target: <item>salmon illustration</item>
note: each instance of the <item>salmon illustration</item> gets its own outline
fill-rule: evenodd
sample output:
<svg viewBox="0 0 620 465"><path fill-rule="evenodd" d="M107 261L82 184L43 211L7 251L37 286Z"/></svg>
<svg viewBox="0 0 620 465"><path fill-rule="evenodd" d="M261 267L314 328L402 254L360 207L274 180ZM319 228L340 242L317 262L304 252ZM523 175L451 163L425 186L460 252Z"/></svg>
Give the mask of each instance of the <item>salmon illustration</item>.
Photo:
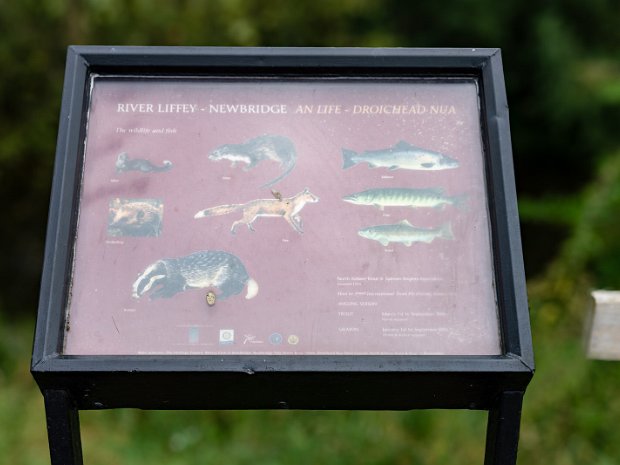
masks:
<svg viewBox="0 0 620 465"><path fill-rule="evenodd" d="M231 162L231 167L235 167L237 163L245 163L244 170L249 171L264 160L270 160L278 163L282 169L282 173L274 179L261 186L262 187L270 187L276 184L290 174L295 166L297 157L295 148L291 140L283 136L275 135L263 135L239 144L227 144L219 146L209 154L208 158L214 161L227 160Z"/></svg>
<svg viewBox="0 0 620 465"><path fill-rule="evenodd" d="M416 242L429 243L433 242L436 238L440 238L450 240L454 239L450 223L446 223L438 228L421 228L415 227L405 219L398 223L373 226L359 230L358 233L361 237L376 241L385 246L392 242L401 243L408 247Z"/></svg>
<svg viewBox="0 0 620 465"><path fill-rule="evenodd" d="M288 222L297 233L303 233L302 222L299 213L304 206L308 203L314 203L318 202L319 198L306 189L292 197L286 198L257 199L244 204L235 204L218 206L209 208L202 210L195 214L194 219L228 214L241 209L243 217L232 224L231 231L234 235L236 227L240 224L246 224L251 231L254 231L253 222L260 217L271 217L282 218Z"/></svg>
<svg viewBox="0 0 620 465"><path fill-rule="evenodd" d="M466 198L465 196L446 196L441 188L416 189L412 188L375 188L356 193L343 197L343 201L357 205L372 205L382 210L386 207L436 208L442 208L448 205L453 205L460 208Z"/></svg>
<svg viewBox="0 0 620 465"><path fill-rule="evenodd" d="M404 141L401 141L392 147L385 149L367 151L360 153L347 149L343 149L343 169L347 169L359 163L367 163L371 168L384 167L390 170L402 169L411 170L443 170L456 168L460 165L458 161L444 154L426 149L416 147Z"/></svg>
<svg viewBox="0 0 620 465"><path fill-rule="evenodd" d="M247 287L246 299L250 299L256 296L258 292L258 285L254 279L250 278L245 267L239 258L228 252L216 250L211 252L207 250L194 253L184 257L161 259L148 266L138 277L132 287L132 296L137 299L150 292L150 299L163 298L170 298L180 292L194 288L217 288L217 300L223 300L233 295L238 295Z"/></svg>

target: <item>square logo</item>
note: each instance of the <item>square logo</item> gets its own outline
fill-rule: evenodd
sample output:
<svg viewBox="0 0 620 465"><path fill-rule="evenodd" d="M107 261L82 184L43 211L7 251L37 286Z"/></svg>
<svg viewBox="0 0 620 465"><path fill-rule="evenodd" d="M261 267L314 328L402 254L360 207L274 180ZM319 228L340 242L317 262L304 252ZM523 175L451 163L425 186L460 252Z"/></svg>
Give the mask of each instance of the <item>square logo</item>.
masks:
<svg viewBox="0 0 620 465"><path fill-rule="evenodd" d="M219 336L219 343L222 344L233 344L234 342L234 330L232 329L220 329Z"/></svg>
<svg viewBox="0 0 620 465"><path fill-rule="evenodd" d="M201 330L197 327L193 326L188 329L188 339L190 344L195 344L199 343L200 331Z"/></svg>

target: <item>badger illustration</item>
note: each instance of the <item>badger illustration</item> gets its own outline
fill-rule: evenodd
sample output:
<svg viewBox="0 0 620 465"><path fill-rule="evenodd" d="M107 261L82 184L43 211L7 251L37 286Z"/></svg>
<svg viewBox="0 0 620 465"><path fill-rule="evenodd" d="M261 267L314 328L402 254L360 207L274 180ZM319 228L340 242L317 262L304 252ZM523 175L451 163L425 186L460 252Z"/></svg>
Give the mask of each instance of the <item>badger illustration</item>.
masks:
<svg viewBox="0 0 620 465"><path fill-rule="evenodd" d="M111 236L134 236L143 237L147 236L155 237L160 235L162 222L163 210L163 206L159 200L155 199L125 199L115 198L110 201L109 210L108 233Z"/></svg>
<svg viewBox="0 0 620 465"><path fill-rule="evenodd" d="M137 171L145 173L167 171L172 168L172 162L164 159L162 166L158 166L149 161L150 160L136 158L131 160L126 152L123 152L118 155L115 165L117 173L132 171Z"/></svg>
<svg viewBox="0 0 620 465"><path fill-rule="evenodd" d="M147 267L133 284L133 298L139 298L150 291L150 299L163 298L169 298L182 291L193 288L212 288L217 289L216 295L218 300L223 300L232 295L239 295L247 285L246 299L250 299L256 296L258 292L258 284L248 274L241 260L236 256L224 251L202 251L178 258L161 259Z"/></svg>

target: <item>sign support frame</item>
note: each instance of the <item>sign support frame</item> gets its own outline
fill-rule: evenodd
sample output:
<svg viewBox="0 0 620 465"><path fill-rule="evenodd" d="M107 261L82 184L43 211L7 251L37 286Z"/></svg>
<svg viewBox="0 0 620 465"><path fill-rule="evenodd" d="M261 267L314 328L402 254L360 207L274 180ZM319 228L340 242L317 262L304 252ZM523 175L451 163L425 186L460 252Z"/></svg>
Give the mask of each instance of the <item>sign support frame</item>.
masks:
<svg viewBox="0 0 620 465"><path fill-rule="evenodd" d="M122 47L72 46L68 52L38 318L31 370L45 397L52 464L82 464L78 410L117 408L168 409L353 409L404 410L427 408L474 409L489 411L485 464L515 464L523 396L534 371L534 366L520 238L504 80L499 49L391 49ZM498 356L116 356L71 356L62 354L62 339L66 329L63 312L69 292L73 245L76 234L77 210L89 94L88 83L90 74L248 76L474 76L480 84L481 118L502 351Z"/></svg>

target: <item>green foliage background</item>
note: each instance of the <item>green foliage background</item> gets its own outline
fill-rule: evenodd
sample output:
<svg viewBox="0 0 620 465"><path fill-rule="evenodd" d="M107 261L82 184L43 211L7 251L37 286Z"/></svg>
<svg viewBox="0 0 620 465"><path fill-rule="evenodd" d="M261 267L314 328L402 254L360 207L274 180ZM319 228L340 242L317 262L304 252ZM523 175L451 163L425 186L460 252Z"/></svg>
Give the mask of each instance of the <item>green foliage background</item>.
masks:
<svg viewBox="0 0 620 465"><path fill-rule="evenodd" d="M620 463L620 431L615 425L620 416L620 369L616 363L586 360L582 345L583 322L591 288L620 288L620 3L614 0L550 0L535 3L516 0L448 0L441 2L385 0L296 1L184 0L161 2L122 0L0 0L0 109L0 197L5 202L0 237L0 456L5 464L49 464L42 399L28 372L34 313L36 308L66 48L70 44L141 45L200 45L464 47L502 47L508 93L537 370L525 401L519 463L587 464L604 465ZM368 464L481 464L486 416L481 412L414 411L408 412L154 412L121 410L82 413L84 447L87 464L137 463Z"/></svg>

